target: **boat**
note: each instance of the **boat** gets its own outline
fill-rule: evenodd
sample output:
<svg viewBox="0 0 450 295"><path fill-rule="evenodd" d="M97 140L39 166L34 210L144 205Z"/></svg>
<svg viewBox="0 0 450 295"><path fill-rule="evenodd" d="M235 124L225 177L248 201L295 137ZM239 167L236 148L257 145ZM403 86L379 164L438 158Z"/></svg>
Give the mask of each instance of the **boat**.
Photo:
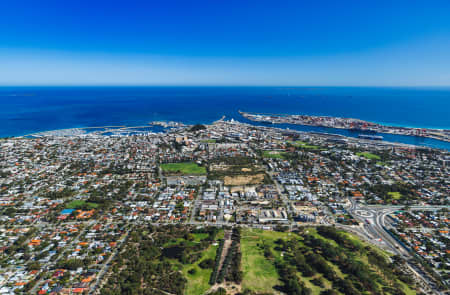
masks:
<svg viewBox="0 0 450 295"><path fill-rule="evenodd" d="M265 121L258 121L261 123L265 125L271 125L274 123L272 121L268 121L264 120Z"/></svg>
<svg viewBox="0 0 450 295"><path fill-rule="evenodd" d="M363 139L376 140L383 140L383 136L373 135L359 134L358 137L359 138Z"/></svg>

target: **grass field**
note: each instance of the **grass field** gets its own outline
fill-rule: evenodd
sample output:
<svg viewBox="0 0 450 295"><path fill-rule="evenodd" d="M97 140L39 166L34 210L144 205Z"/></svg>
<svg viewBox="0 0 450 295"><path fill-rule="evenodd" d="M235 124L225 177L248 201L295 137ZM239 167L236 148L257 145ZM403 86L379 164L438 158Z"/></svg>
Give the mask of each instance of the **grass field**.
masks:
<svg viewBox="0 0 450 295"><path fill-rule="evenodd" d="M164 247L170 247L176 245L177 245L183 242L187 244L188 245L194 245L200 243L200 241L204 239L209 236L207 233L195 233L191 235L195 238L191 241L181 237L176 239L172 239L166 242L163 246Z"/></svg>
<svg viewBox="0 0 450 295"><path fill-rule="evenodd" d="M373 245L363 241L353 234L347 232L343 232L346 237L350 239L350 240L361 248L369 248L387 259L393 255ZM379 271L377 267L373 265L368 264L367 254L358 254L356 259L364 263L369 265L374 272ZM319 237L326 240L334 246L339 246L336 242L330 239L325 238L321 236L317 233L316 229L309 229L309 233L313 234L315 237ZM407 285L399 280L397 280L403 287L403 291L408 295L417 294L412 290ZM347 275L342 273L342 271L335 265L330 262L329 263L333 268L336 272L339 277L342 278L346 277ZM315 285L312 289L314 295L316 294L320 294L320 289ZM326 286L331 287L330 281L325 280ZM312 279L306 278L302 278L302 280L310 280ZM311 285L305 284L309 287Z"/></svg>
<svg viewBox="0 0 450 295"><path fill-rule="evenodd" d="M284 156L285 152L272 151L266 150L264 151L263 152L263 157L266 158L280 159L284 159Z"/></svg>
<svg viewBox="0 0 450 295"><path fill-rule="evenodd" d="M210 258L214 260L218 246L211 245L203 254L201 259L199 259L196 263L187 265L183 265L182 270L183 274L188 280L185 293L187 295L200 295L204 294L210 288L209 281L212 271L212 269L203 269L197 265L205 259ZM197 271L193 274L189 274L188 271L194 269Z"/></svg>
<svg viewBox="0 0 450 295"><path fill-rule="evenodd" d="M245 229L242 233L241 241L242 261L242 270L244 274L242 285L243 290L248 289L258 292L276 293L273 287L281 284L277 271L274 265L276 261L282 260L285 253L281 253L275 250L276 246L275 241L280 238L286 240L294 238L298 239L298 244L303 245L303 238L293 233L286 233L253 229ZM332 288L332 283L324 278L322 274L318 273L312 277L303 277L301 272L297 272L298 278L311 290L313 295L319 295L322 291ZM388 253L367 243L362 241L354 235L349 233L344 233L350 240L362 249L368 247L376 251L387 258L390 256ZM328 239L318 234L315 228L309 228L305 230L305 234L310 234L317 238L325 240L335 247L340 247L334 240ZM269 245L274 255L274 260L265 259L263 251L259 245L264 244ZM348 276L342 272L338 266L328 261L328 263L340 279L344 279ZM355 251L356 259L367 265L368 260L366 255ZM324 287L319 287L310 282L315 278L321 277L325 285ZM415 294L413 290L409 289L405 284L400 282L403 287L403 291L407 294ZM370 267L375 271L379 271L375 265Z"/></svg>
<svg viewBox="0 0 450 295"><path fill-rule="evenodd" d="M253 229L245 229L242 233L241 242L242 262L241 262L243 274L243 278L242 285L243 289L249 289L260 292L266 292L270 293L274 291L273 287L280 284L278 273L273 263L264 257L263 250L257 244L267 243L273 246L275 240L279 238L288 238L287 234L271 231L265 231ZM279 256L278 252L275 256Z"/></svg>
<svg viewBox="0 0 450 295"><path fill-rule="evenodd" d="M66 209L77 209L82 208L85 204L87 205L88 209L94 209L98 207L98 204L89 202L85 203L87 202L83 200L74 200L72 201L66 205Z"/></svg>
<svg viewBox="0 0 450 295"><path fill-rule="evenodd" d="M394 254L392 254L381 249L369 243L361 241L357 236L351 233L347 232L345 232L345 235L354 242L362 247L368 247L373 250L379 254L383 256L387 259L388 259Z"/></svg>
<svg viewBox="0 0 450 295"><path fill-rule="evenodd" d="M401 198L402 196L400 192L389 192L387 193L389 197L395 200L397 200Z"/></svg>
<svg viewBox="0 0 450 295"><path fill-rule="evenodd" d="M200 295L205 294L207 290L211 287L209 284L209 280L213 269L203 269L197 265L205 259L215 259L216 253L218 247L211 244L202 254L202 256L199 260L192 264L181 265L181 270L183 274L187 280L187 284L185 292L186 295ZM198 243L205 238L208 237L208 233L193 233L194 241L191 243ZM216 237L216 240L223 238L224 234L224 230L220 230ZM188 271L195 268L195 273L191 275Z"/></svg>
<svg viewBox="0 0 450 295"><path fill-rule="evenodd" d="M305 237L311 235L318 239L326 241L331 247L342 249L339 251L349 251L351 245L357 246L350 256L357 261L370 267L371 271L383 277L383 273L377 265L370 265L367 253L369 248L388 258L390 255L386 252L361 240L356 236L347 232L339 231L351 241L344 246L339 244L334 240L321 236L317 228L305 228L301 234L246 228L242 229L240 248L242 253L241 268L243 273L242 290L248 289L257 293L280 294L276 287L282 286L278 272L275 266L277 262L286 263L286 258L293 254L289 251L284 252L276 242L279 238L285 241L295 239L300 247L306 247ZM177 270L181 271L187 280L185 295L197 295L206 294L211 287L209 281L213 269L203 269L198 265L205 259L215 259L218 246L211 245L201 252L201 258L192 264L182 264L176 259L171 260ZM332 282L324 278L323 273L317 272L311 277L303 276L301 270L297 270L296 274L301 282L310 289L312 295L320 295L323 291L334 288ZM197 244L208 235L204 233L192 233L193 238L188 241L181 237L168 242L164 247L170 246L182 242ZM328 264L340 279L348 279L349 275L343 272L338 263L333 263L328 260ZM407 285L395 279L401 286L402 290L408 295L416 294ZM269 246L272 253L269 259L265 257L263 244ZM316 286L313 282L314 279L320 279L325 283L323 287ZM223 229L216 235L216 240L223 238ZM311 248L305 248L307 252L316 251ZM383 280L392 280L384 276ZM379 287L383 286L380 280Z"/></svg>
<svg viewBox="0 0 450 295"><path fill-rule="evenodd" d="M163 172L182 173L180 174L191 175L202 175L206 174L206 168L198 165L195 163L191 162L188 162L184 163L173 163L161 164L160 166Z"/></svg>
<svg viewBox="0 0 450 295"><path fill-rule="evenodd" d="M371 160L373 159L377 160L381 160L381 157L377 155L367 152L359 152L357 153L356 154L356 155L364 157Z"/></svg>
<svg viewBox="0 0 450 295"><path fill-rule="evenodd" d="M321 149L320 147L315 145L311 145L305 142L301 141L294 141L296 142L292 142L292 146L293 145L300 148L311 149Z"/></svg>
<svg viewBox="0 0 450 295"><path fill-rule="evenodd" d="M209 235L206 233L195 233L193 234L194 238L194 242L199 242L204 239L208 237Z"/></svg>
<svg viewBox="0 0 450 295"><path fill-rule="evenodd" d="M200 141L203 143L216 143L216 139L206 139L204 140Z"/></svg>

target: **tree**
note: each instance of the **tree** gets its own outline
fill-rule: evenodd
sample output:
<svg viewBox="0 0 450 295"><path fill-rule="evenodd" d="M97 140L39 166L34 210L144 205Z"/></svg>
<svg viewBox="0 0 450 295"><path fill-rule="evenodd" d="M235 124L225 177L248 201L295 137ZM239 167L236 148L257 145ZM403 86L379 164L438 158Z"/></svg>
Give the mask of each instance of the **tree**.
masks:
<svg viewBox="0 0 450 295"><path fill-rule="evenodd" d="M227 294L225 289L221 287L219 288L215 291L211 293L208 294L210 295L225 295Z"/></svg>
<svg viewBox="0 0 450 295"><path fill-rule="evenodd" d="M214 266L214 260L210 258L206 259L205 259L199 263L199 266L203 269L212 269Z"/></svg>
<svg viewBox="0 0 450 295"><path fill-rule="evenodd" d="M197 124L193 126L190 129L190 131L194 132L195 131L204 130L207 128L203 125L201 124Z"/></svg>

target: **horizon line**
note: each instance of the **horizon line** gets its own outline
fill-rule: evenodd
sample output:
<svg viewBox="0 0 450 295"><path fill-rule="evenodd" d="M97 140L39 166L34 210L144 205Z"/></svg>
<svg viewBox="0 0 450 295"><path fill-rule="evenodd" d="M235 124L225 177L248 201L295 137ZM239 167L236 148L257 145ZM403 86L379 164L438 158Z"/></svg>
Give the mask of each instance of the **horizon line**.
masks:
<svg viewBox="0 0 450 295"><path fill-rule="evenodd" d="M280 87L285 88L303 88L308 87L331 88L331 87L336 88L450 88L450 85L312 85L246 85L220 84L214 85L192 84L40 84L18 85L12 84L8 85L4 85L0 84L0 88L24 87L46 87L50 88L57 87L87 87L85 88L94 87L118 87L116 88L125 87L203 87L207 88L222 87L241 87L256 88L258 87L263 88L267 87L268 88Z"/></svg>

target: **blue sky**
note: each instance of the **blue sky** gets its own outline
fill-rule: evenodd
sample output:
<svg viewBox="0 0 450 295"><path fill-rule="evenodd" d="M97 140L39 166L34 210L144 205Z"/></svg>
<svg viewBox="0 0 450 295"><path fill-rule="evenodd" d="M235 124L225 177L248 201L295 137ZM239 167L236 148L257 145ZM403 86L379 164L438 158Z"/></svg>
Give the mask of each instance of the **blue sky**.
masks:
<svg viewBox="0 0 450 295"><path fill-rule="evenodd" d="M301 1L230 0L186 1L132 1L85 1L15 0L0 2L0 85L278 85L307 86L311 85L350 86L450 86L450 1L381 0L373 1Z"/></svg>

